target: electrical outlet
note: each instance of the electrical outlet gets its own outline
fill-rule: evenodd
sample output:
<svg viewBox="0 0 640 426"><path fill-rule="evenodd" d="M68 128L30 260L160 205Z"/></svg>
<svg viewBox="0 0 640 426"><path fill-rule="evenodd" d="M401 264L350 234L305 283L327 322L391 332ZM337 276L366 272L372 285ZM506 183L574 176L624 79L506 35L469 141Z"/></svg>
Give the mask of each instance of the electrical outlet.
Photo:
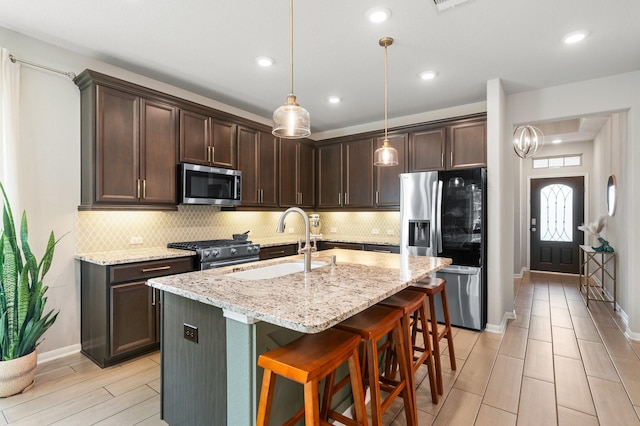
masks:
<svg viewBox="0 0 640 426"><path fill-rule="evenodd" d="M337 233L337 228L335 227L331 227L330 229L330 233Z"/></svg>
<svg viewBox="0 0 640 426"><path fill-rule="evenodd" d="M143 237L141 236L132 236L130 239L130 244L135 245L144 243L143 242Z"/></svg>
<svg viewBox="0 0 640 426"><path fill-rule="evenodd" d="M378 228L375 228L371 229L371 234L375 235L379 235L380 234L380 230Z"/></svg>
<svg viewBox="0 0 640 426"><path fill-rule="evenodd" d="M392 229L387 229L386 232L386 234L391 236L395 235L394 230Z"/></svg>
<svg viewBox="0 0 640 426"><path fill-rule="evenodd" d="M194 326L184 323L183 326L183 330L184 330L183 334L185 339L191 341L195 343L198 343L198 328Z"/></svg>

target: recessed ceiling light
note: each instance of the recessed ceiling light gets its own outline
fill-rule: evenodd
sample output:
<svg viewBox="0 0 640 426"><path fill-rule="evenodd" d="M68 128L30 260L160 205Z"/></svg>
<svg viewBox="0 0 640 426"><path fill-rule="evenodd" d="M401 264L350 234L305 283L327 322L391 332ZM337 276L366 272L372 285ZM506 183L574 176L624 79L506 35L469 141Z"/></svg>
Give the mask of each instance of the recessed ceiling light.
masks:
<svg viewBox="0 0 640 426"><path fill-rule="evenodd" d="M273 65L274 61L272 58L268 57L257 57L255 60L258 65L262 67L269 67Z"/></svg>
<svg viewBox="0 0 640 426"><path fill-rule="evenodd" d="M341 102L341 98L337 96L329 96L327 99L329 103L336 104L340 103Z"/></svg>
<svg viewBox="0 0 640 426"><path fill-rule="evenodd" d="M369 9L366 14L367 18L373 23L380 23L385 21L391 16L391 12L388 8L380 7L374 7L376 8Z"/></svg>
<svg viewBox="0 0 640 426"><path fill-rule="evenodd" d="M589 32L585 30L578 30L580 31L576 31L566 34L562 39L562 41L566 44L574 44L579 42L583 40L588 36Z"/></svg>
<svg viewBox="0 0 640 426"><path fill-rule="evenodd" d="M422 80L429 80L433 79L437 76L437 72L432 70L428 70L421 73L419 75Z"/></svg>
<svg viewBox="0 0 640 426"><path fill-rule="evenodd" d="M553 140L552 141L553 144L558 144L564 141L561 139L555 139Z"/></svg>

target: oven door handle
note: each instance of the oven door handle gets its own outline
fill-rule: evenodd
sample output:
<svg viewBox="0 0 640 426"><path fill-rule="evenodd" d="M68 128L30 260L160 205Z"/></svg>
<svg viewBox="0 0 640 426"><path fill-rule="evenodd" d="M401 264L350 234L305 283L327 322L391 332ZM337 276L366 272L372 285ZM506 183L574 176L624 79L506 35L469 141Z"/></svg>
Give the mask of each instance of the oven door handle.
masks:
<svg viewBox="0 0 640 426"><path fill-rule="evenodd" d="M238 259L234 259L210 262L203 262L200 266L200 270L205 270L241 264L251 262L258 261L260 256L252 256L250 257L245 257Z"/></svg>

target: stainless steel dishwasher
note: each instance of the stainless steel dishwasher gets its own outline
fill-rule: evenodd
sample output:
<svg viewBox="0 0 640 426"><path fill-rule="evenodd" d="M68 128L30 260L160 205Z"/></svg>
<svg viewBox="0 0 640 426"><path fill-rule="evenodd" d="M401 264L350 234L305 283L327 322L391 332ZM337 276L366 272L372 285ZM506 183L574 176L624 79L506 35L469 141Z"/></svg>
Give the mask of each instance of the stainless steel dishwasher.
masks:
<svg viewBox="0 0 640 426"><path fill-rule="evenodd" d="M435 277L446 279L446 286L448 305L451 324L455 326L478 330L483 328L482 320L483 290L481 284L481 267L474 267L453 265L436 272ZM439 322L444 322L444 318L442 307L441 297L438 293L434 301L435 305L436 317Z"/></svg>

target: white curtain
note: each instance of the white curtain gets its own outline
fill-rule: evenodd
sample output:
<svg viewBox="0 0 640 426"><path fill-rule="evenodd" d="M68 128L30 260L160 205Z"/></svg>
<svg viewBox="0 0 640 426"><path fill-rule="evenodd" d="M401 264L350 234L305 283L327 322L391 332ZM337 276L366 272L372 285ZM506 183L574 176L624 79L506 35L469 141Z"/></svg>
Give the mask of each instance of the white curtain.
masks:
<svg viewBox="0 0 640 426"><path fill-rule="evenodd" d="M17 205L19 196L18 187L18 164L17 151L19 135L19 102L20 68L19 63L13 63L9 57L10 53L7 49L0 47L1 59L0 68L0 179L12 204Z"/></svg>

